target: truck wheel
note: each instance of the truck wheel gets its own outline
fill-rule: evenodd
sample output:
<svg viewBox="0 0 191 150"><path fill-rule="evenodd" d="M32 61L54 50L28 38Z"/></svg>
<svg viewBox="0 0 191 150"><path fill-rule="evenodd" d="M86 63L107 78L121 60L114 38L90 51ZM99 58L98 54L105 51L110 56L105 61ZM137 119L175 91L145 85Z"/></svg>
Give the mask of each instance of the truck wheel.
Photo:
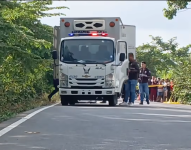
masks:
<svg viewBox="0 0 191 150"><path fill-rule="evenodd" d="M117 96L118 95L112 95L110 96L109 97L109 106L116 106L118 101Z"/></svg>
<svg viewBox="0 0 191 150"><path fill-rule="evenodd" d="M75 105L75 104L77 101L73 96L69 96L68 99L70 105Z"/></svg>
<svg viewBox="0 0 191 150"><path fill-rule="evenodd" d="M61 95L61 102L62 106L67 106L68 104L68 97L64 95Z"/></svg>

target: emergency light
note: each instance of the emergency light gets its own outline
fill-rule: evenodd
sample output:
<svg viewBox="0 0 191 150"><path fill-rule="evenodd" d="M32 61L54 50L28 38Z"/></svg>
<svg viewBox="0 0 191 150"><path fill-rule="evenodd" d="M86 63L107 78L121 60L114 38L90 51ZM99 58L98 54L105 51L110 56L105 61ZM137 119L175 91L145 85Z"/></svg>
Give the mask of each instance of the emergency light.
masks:
<svg viewBox="0 0 191 150"><path fill-rule="evenodd" d="M105 33L70 33L67 35L72 36L107 36L109 34Z"/></svg>

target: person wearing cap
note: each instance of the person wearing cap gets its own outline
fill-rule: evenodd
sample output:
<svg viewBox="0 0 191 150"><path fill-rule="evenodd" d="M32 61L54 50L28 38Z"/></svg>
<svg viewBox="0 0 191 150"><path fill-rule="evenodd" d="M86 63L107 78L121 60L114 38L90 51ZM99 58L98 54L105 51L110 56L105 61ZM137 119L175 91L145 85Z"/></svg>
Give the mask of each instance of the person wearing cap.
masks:
<svg viewBox="0 0 191 150"><path fill-rule="evenodd" d="M143 103L145 95L146 95L146 101L148 105L149 103L149 91L148 82L148 78L152 77L151 76L151 73L149 69L147 68L146 67L146 62L142 61L144 62L141 62L141 66L139 76L138 82L139 80L139 86L140 96L141 98L140 105L143 105Z"/></svg>

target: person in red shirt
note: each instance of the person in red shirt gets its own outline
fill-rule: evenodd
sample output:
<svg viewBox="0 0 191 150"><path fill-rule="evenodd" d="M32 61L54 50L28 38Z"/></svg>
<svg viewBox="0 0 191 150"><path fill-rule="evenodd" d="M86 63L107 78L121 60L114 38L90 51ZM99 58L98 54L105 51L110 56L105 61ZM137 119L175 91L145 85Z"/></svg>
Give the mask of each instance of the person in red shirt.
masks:
<svg viewBox="0 0 191 150"><path fill-rule="evenodd" d="M156 87L151 87L150 90L151 88L150 95L150 100L156 101L157 99L157 83L158 85L157 79L153 76L152 75L151 84L152 85L156 85Z"/></svg>

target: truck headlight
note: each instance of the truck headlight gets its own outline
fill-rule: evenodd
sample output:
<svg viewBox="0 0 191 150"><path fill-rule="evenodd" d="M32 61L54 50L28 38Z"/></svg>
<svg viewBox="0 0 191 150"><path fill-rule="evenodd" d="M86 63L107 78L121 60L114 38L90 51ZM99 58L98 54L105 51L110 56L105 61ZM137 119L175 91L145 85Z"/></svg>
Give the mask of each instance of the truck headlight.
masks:
<svg viewBox="0 0 191 150"><path fill-rule="evenodd" d="M114 75L115 74L111 73L105 76L105 86L108 87L114 87Z"/></svg>
<svg viewBox="0 0 191 150"><path fill-rule="evenodd" d="M62 87L67 87L68 85L68 76L66 74L62 73L60 73L60 82L59 86Z"/></svg>
<svg viewBox="0 0 191 150"><path fill-rule="evenodd" d="M68 81L66 80L60 80L60 87L67 87L68 85Z"/></svg>
<svg viewBox="0 0 191 150"><path fill-rule="evenodd" d="M68 75L64 74L65 73L60 73L60 80L68 80Z"/></svg>

